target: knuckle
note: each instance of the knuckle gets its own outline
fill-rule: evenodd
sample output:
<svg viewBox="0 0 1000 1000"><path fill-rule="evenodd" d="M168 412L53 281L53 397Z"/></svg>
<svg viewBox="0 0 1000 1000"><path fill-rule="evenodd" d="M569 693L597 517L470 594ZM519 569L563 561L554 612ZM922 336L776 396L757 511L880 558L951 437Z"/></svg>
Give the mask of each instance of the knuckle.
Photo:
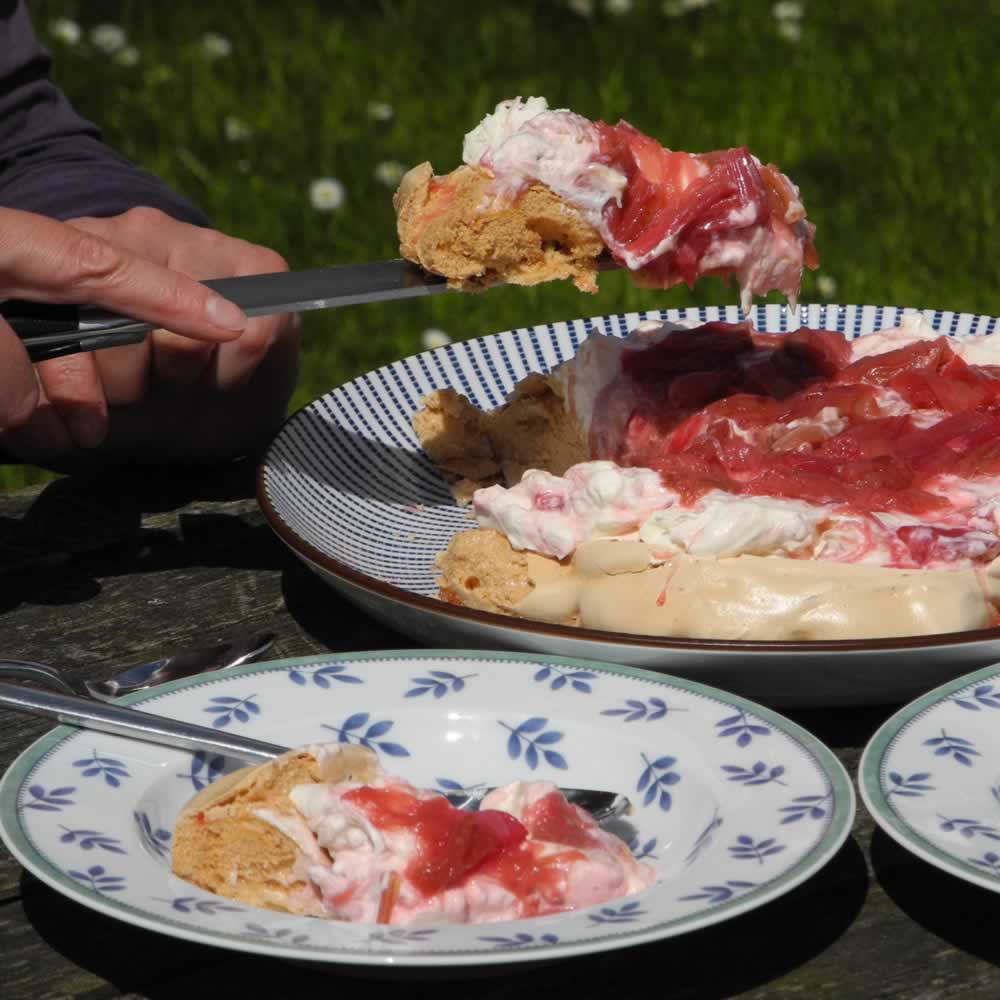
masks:
<svg viewBox="0 0 1000 1000"><path fill-rule="evenodd" d="M67 250L67 261L71 272L70 280L83 285L108 283L113 280L123 265L123 259L120 253L113 245L90 233L80 232L72 238Z"/></svg>
<svg viewBox="0 0 1000 1000"><path fill-rule="evenodd" d="M129 225L141 230L146 228L159 226L168 220L168 216L160 210L150 206L137 206L128 210L124 215Z"/></svg>

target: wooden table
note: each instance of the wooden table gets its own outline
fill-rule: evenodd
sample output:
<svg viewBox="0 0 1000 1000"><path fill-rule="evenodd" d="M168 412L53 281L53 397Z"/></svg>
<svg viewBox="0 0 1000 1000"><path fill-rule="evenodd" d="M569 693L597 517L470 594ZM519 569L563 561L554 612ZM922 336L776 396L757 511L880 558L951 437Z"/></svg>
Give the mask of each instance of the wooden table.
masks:
<svg viewBox="0 0 1000 1000"><path fill-rule="evenodd" d="M48 661L96 678L250 623L277 632L274 658L334 651L411 647L413 642L362 616L309 574L273 536L252 499L252 468L237 465L208 474L166 471L70 478L0 498L0 655ZM377 993L406 989L407 1000L453 991L458 996L540 998L645 998L799 997L844 1000L1000 997L1000 897L957 880L911 856L882 833L860 805L853 835L826 869L780 900L714 928L615 953L442 981L411 972L403 983L337 969L347 990L374 985ZM115 997L314 998L341 985L326 972L171 939L101 916L61 896L26 873L0 846L0 996L8 1000L78 997L93 1000ZM853 775L866 740L895 706L868 709L787 713L830 745ZM44 721L0 711L0 767L4 768L48 726Z"/></svg>

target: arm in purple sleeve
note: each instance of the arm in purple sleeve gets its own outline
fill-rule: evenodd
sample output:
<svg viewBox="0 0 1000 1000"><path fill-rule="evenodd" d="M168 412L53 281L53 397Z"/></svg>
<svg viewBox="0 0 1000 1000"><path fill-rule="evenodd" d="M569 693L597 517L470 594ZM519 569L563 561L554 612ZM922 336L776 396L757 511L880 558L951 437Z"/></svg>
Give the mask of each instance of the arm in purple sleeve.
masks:
<svg viewBox="0 0 1000 1000"><path fill-rule="evenodd" d="M82 216L114 216L140 205L156 207L178 220L208 226L208 220L198 209L152 175L139 169L102 142L98 128L78 115L65 96L49 79L50 58L35 38L23 0L0 0L0 206L30 211L60 219Z"/></svg>

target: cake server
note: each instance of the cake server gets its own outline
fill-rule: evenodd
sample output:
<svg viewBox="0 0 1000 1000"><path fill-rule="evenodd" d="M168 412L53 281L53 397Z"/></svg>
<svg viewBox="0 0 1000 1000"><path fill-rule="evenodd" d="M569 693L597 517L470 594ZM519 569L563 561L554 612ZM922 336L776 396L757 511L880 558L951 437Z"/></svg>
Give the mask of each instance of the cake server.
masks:
<svg viewBox="0 0 1000 1000"><path fill-rule="evenodd" d="M203 284L240 306L248 316L293 313L367 303L404 299L447 291L447 279L427 272L405 259L362 264L206 280ZM23 341L33 362L140 341L154 328L152 324L139 321L92 306L59 305L18 300L0 301L0 314Z"/></svg>
<svg viewBox="0 0 1000 1000"><path fill-rule="evenodd" d="M286 752L288 747L221 732L220 730L159 716L122 705L101 702L72 694L37 689L24 685L0 681L0 706L19 712L48 718L60 723L172 748L220 754L249 764L265 763ZM623 815L630 810L629 799L617 793L586 789L561 789L568 800L587 810L599 821ZM474 789L444 796L457 808L475 811L489 787L479 786ZM6 662L0 659L0 675L5 673Z"/></svg>
<svg viewBox="0 0 1000 1000"><path fill-rule="evenodd" d="M248 316L294 313L359 304L400 300L447 291L451 288L444 277L426 271L405 259L306 270L250 275L207 280L202 283L241 307ZM23 341L33 362L141 341L154 326L89 305L59 305L18 300L0 301L0 315ZM597 262L599 271L610 270L620 266L606 253Z"/></svg>

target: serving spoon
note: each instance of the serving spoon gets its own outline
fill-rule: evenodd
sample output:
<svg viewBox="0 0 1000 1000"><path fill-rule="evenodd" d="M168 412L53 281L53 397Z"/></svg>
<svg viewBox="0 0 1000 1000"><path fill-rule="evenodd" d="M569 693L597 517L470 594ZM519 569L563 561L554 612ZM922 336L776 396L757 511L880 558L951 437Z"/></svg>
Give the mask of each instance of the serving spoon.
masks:
<svg viewBox="0 0 1000 1000"><path fill-rule="evenodd" d="M254 765L268 762L288 751L288 747L224 733L214 729L156 715L111 702L100 701L72 692L73 686L54 668L44 665L30 664L44 669L30 677L51 684L55 676L64 689L59 691L39 690L27 685L0 681L0 706L19 712L44 717L68 725L168 747L220 754ZM599 822L627 814L631 808L629 799L617 793L590 789L560 788L565 797L588 812ZM442 794L454 807L475 812L491 787L478 786L474 789ZM23 661L0 661L0 675L25 680Z"/></svg>

